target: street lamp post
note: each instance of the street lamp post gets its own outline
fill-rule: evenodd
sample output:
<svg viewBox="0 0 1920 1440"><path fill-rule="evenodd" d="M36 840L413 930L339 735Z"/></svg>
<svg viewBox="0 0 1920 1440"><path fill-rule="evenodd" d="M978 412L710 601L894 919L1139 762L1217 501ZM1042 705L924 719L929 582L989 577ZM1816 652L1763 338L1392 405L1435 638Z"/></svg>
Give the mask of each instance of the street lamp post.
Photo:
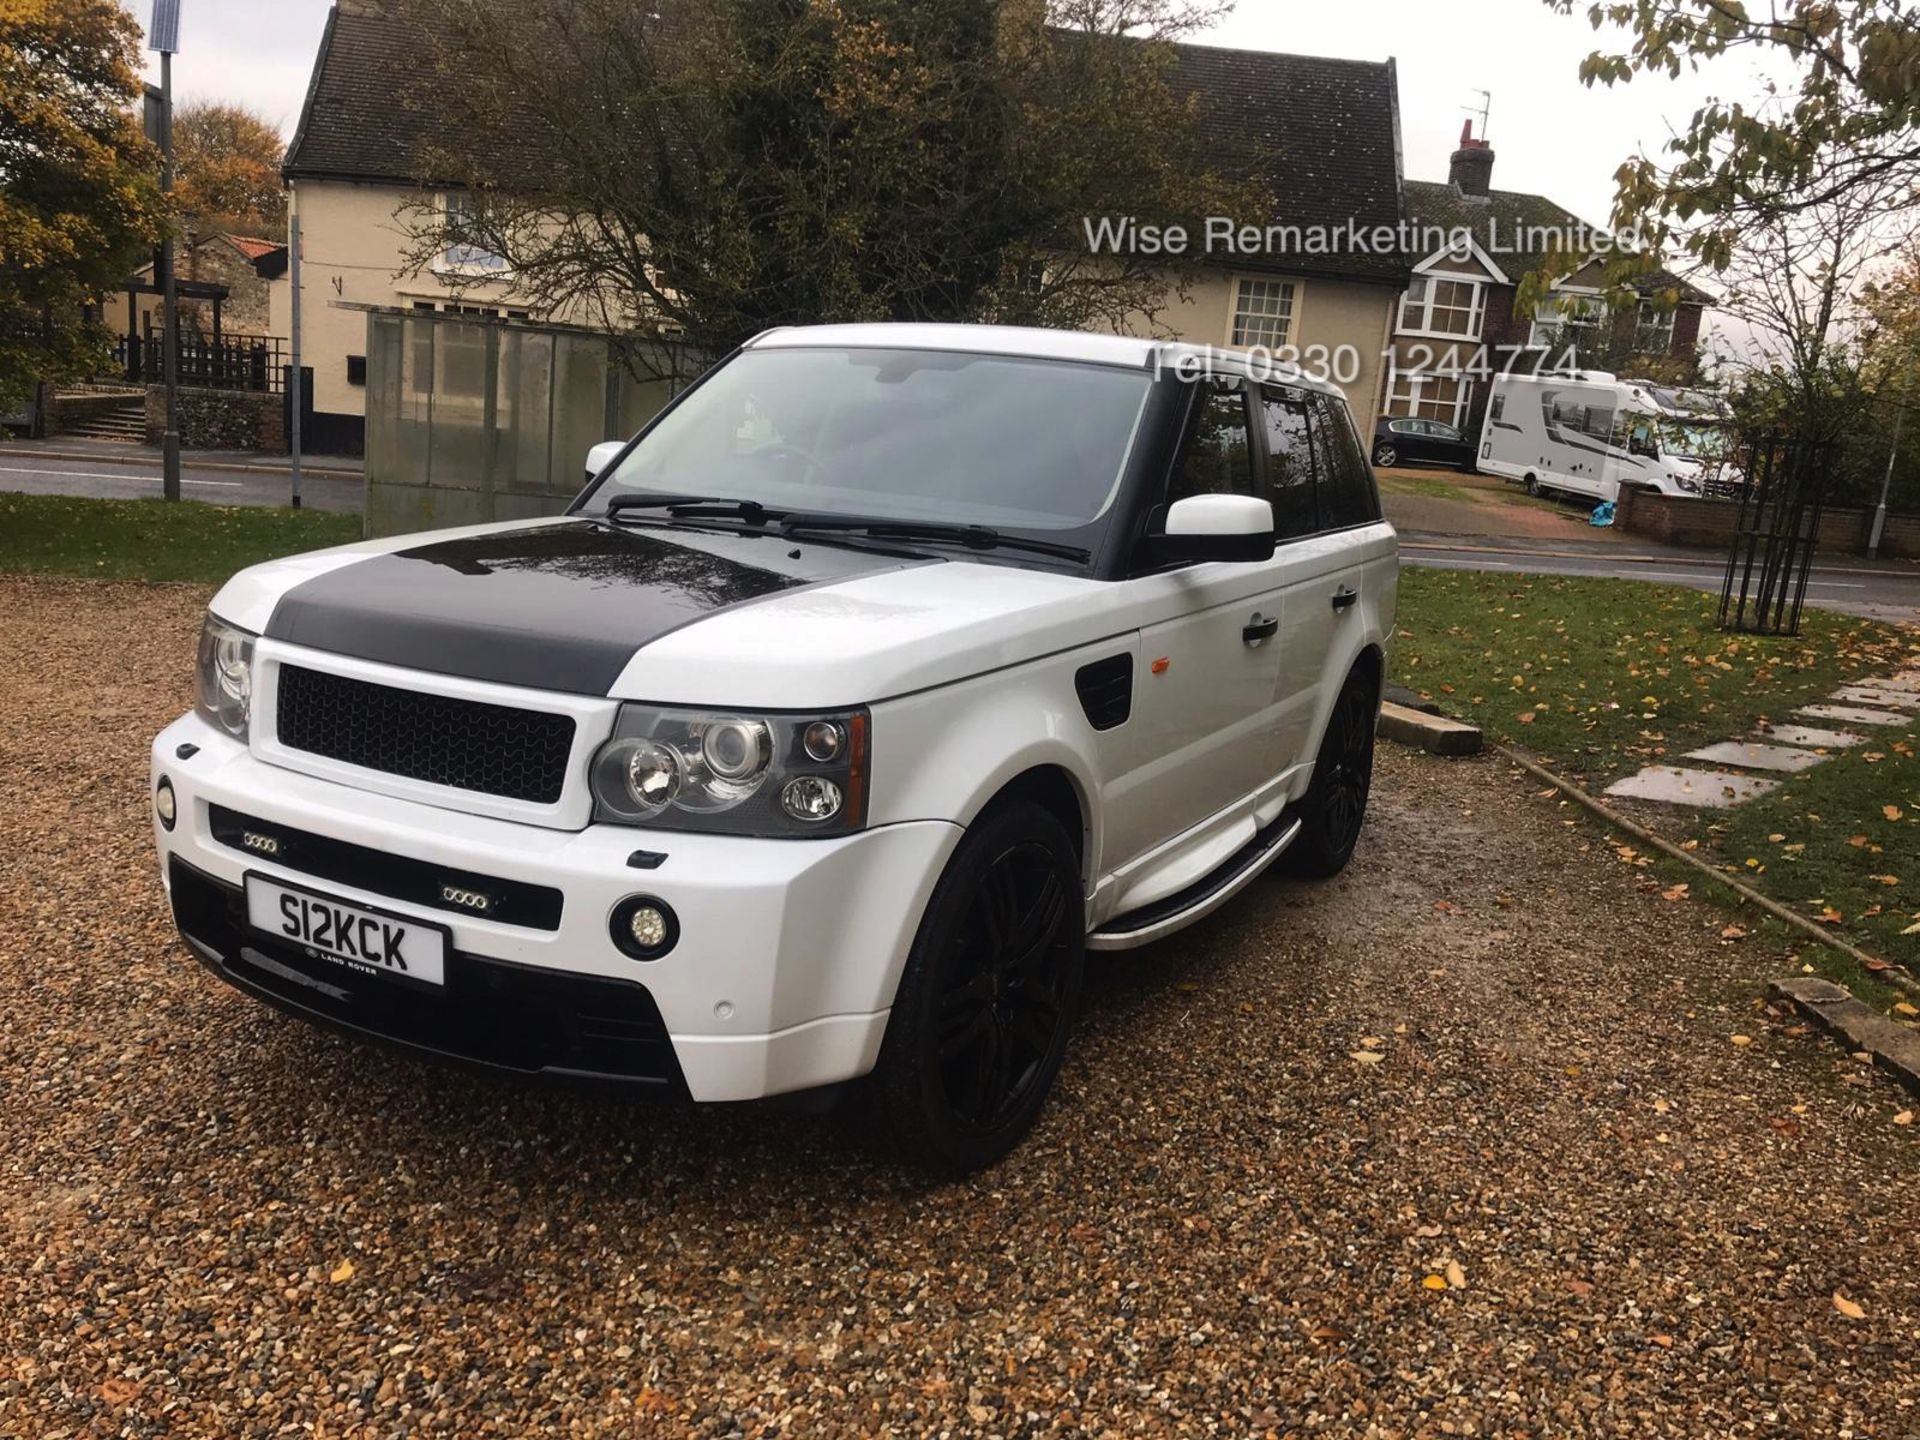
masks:
<svg viewBox="0 0 1920 1440"><path fill-rule="evenodd" d="M180 452L177 412L178 361L178 302L175 272L172 218L169 214L160 253L163 323L163 359L165 410L163 441L163 498L169 502L181 499ZM161 191L170 196L174 179L173 110L170 60L178 47L180 0L154 0L149 35L149 48L160 53L162 95L160 129L162 154Z"/></svg>

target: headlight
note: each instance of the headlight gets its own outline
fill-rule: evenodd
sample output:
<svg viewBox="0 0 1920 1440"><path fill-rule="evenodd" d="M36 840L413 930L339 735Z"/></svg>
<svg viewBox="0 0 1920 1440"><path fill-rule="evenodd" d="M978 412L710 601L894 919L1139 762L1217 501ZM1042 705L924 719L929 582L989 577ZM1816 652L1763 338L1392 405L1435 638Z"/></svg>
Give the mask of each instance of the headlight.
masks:
<svg viewBox="0 0 1920 1440"><path fill-rule="evenodd" d="M622 707L612 735L593 760L591 782L597 821L772 838L844 835L865 824L869 717L865 711L796 715L742 715L627 705Z"/></svg>
<svg viewBox="0 0 1920 1440"><path fill-rule="evenodd" d="M1701 483L1696 479L1685 477L1680 477L1675 481L1682 491L1691 494L1698 494L1701 490Z"/></svg>
<svg viewBox="0 0 1920 1440"><path fill-rule="evenodd" d="M196 709L203 717L233 736L244 739L248 736L251 702L251 669L256 636L230 625L209 613L205 618L198 648Z"/></svg>

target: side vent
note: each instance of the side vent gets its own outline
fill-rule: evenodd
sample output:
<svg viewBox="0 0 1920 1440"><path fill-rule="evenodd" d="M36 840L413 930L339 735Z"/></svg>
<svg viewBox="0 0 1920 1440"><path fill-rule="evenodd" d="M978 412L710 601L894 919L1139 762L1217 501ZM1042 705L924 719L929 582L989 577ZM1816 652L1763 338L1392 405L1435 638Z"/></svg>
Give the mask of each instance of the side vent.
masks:
<svg viewBox="0 0 1920 1440"><path fill-rule="evenodd" d="M1130 717L1133 679L1133 658L1131 654L1120 654L1080 667L1075 676L1076 690L1087 719L1094 729L1102 731L1118 727Z"/></svg>

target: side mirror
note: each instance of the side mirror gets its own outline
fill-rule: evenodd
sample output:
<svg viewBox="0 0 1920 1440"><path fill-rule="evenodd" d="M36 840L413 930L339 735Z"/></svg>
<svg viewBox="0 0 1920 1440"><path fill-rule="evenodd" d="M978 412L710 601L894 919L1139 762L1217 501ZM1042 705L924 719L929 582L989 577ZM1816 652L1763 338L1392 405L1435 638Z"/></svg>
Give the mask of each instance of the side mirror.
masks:
<svg viewBox="0 0 1920 1440"><path fill-rule="evenodd" d="M1167 510L1163 530L1146 538L1156 559L1175 561L1247 563L1269 560L1275 551L1273 511L1269 501L1235 494L1202 494L1179 499Z"/></svg>
<svg viewBox="0 0 1920 1440"><path fill-rule="evenodd" d="M627 441L613 440L599 443L591 447L587 453L585 468L586 479L590 482L598 478L616 459L626 447Z"/></svg>

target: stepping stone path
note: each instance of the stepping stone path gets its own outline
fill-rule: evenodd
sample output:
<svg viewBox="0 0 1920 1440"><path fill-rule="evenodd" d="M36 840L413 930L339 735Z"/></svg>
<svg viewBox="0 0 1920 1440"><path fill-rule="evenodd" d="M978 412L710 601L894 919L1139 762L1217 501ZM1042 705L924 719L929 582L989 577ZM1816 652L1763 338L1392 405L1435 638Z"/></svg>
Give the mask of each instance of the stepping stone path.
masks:
<svg viewBox="0 0 1920 1440"><path fill-rule="evenodd" d="M1607 787L1607 795L1701 808L1729 808L1775 789L1779 781L1739 771L1797 773L1827 761L1829 751L1865 744L1865 737L1847 731L1795 724L1763 724L1755 729L1755 739L1720 742L1688 753L1685 758L1734 769L1706 769L1667 765L1650 766ZM1920 671L1910 671L1839 688L1830 698L1834 702L1797 708L1797 717L1860 726L1911 727L1920 722Z"/></svg>

